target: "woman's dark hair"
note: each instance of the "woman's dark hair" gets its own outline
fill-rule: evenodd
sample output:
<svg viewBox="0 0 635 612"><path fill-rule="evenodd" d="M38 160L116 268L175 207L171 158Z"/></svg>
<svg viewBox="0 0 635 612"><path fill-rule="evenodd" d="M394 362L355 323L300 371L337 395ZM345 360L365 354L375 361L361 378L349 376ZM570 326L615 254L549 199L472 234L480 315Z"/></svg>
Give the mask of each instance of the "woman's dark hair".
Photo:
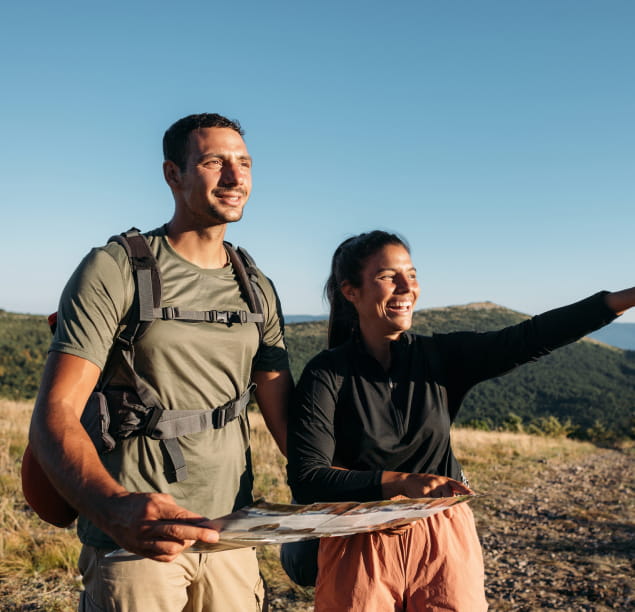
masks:
<svg viewBox="0 0 635 612"><path fill-rule="evenodd" d="M410 248L406 241L398 235L379 230L374 230L347 239L338 246L332 258L331 273L326 283L324 291L330 305L330 310L328 332L328 347L333 348L342 344L351 336L358 323L358 317L355 307L342 294L341 287L343 282L348 281L353 287L360 287L362 283L361 274L367 258L371 256L387 245L394 245L403 246L410 254Z"/></svg>

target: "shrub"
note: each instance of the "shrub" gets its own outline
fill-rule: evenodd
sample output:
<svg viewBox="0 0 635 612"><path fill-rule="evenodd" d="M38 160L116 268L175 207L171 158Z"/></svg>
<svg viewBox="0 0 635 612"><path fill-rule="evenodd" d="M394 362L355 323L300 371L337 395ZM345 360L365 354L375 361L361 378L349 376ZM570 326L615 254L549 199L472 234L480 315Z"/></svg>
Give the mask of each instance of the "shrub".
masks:
<svg viewBox="0 0 635 612"><path fill-rule="evenodd" d="M552 415L539 417L531 422L527 427L527 432L531 434L540 435L551 437L568 437L574 432L576 428L568 417L563 423L556 417Z"/></svg>

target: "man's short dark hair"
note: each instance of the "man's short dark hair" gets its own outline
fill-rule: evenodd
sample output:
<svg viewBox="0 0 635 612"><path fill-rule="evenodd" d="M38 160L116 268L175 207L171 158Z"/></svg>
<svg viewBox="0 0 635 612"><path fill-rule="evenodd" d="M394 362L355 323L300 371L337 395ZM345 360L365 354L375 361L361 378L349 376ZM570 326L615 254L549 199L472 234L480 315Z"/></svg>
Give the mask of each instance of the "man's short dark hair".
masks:
<svg viewBox="0 0 635 612"><path fill-rule="evenodd" d="M163 146L164 160L168 160L174 162L181 170L185 169L187 161L187 145L189 134L196 129L216 127L232 129L242 136L244 132L238 120L231 120L225 117L215 113L203 113L201 114L192 114L176 121L165 133L163 139Z"/></svg>

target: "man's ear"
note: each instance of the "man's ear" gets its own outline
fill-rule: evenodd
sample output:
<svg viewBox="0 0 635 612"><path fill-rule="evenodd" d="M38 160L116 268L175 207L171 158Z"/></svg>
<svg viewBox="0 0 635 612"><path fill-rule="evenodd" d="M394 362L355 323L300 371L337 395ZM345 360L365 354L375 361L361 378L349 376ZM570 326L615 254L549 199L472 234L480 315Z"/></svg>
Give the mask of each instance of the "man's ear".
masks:
<svg viewBox="0 0 635 612"><path fill-rule="evenodd" d="M352 285L349 281L343 281L340 288L342 294L346 300L350 301L351 303L355 303L358 293L358 289Z"/></svg>
<svg viewBox="0 0 635 612"><path fill-rule="evenodd" d="M169 186L172 188L178 187L180 184L181 172L178 166L173 161L167 160L163 162L163 169L164 177Z"/></svg>

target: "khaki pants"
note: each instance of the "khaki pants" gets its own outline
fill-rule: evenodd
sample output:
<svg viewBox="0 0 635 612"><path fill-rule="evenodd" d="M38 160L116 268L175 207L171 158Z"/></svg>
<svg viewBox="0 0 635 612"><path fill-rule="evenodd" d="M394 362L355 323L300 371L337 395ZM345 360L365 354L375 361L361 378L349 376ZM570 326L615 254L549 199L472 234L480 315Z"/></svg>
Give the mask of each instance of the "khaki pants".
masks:
<svg viewBox="0 0 635 612"><path fill-rule="evenodd" d="M318 573L315 596L315 612L342 612L346 611L381 612L403 611L428 612L442 610L448 612L480 612L488 609L484 589L484 569L481 549L474 523L472 512L467 503L462 503L446 511L418 521L412 527L321 540L318 558Z"/></svg>
<svg viewBox="0 0 635 612"><path fill-rule="evenodd" d="M264 586L258 570L255 549L249 548L210 553L183 553L172 563L164 563L137 557L104 557L109 551L84 545L80 554L79 565L85 588L80 597L79 612L107 611L112 612L261 612L264 608Z"/></svg>

